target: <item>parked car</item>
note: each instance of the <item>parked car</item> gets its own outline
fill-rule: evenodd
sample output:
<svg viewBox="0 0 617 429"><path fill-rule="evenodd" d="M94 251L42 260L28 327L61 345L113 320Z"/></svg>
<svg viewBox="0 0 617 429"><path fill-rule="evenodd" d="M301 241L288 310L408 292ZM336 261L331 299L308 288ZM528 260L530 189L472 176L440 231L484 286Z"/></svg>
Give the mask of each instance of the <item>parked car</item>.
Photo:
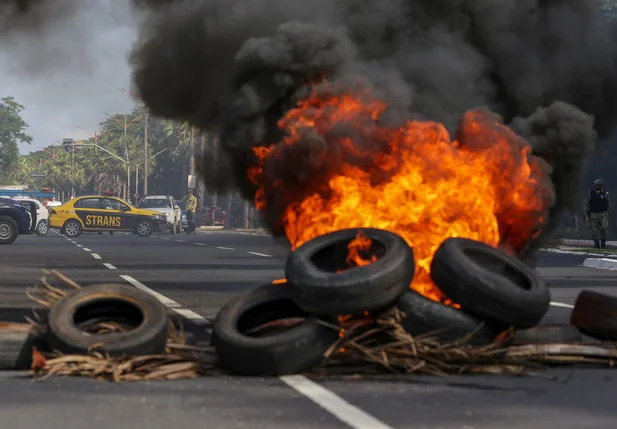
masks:
<svg viewBox="0 0 617 429"><path fill-rule="evenodd" d="M17 196L12 198L15 200L32 202L31 203L37 206L37 224L35 230L34 230L37 235L46 235L49 230L48 221L49 223L49 212L47 208L38 200L34 198Z"/></svg>
<svg viewBox="0 0 617 429"><path fill-rule="evenodd" d="M11 244L17 239L20 234L27 235L33 234L37 224L37 207L33 203L26 201L19 201L8 198L0 198L0 244Z"/></svg>
<svg viewBox="0 0 617 429"><path fill-rule="evenodd" d="M155 211L165 215L169 231L173 234L178 233L182 231L182 211L175 200L172 196L158 195L153 195L151 196L146 196L139 201L138 208L140 208Z"/></svg>
<svg viewBox="0 0 617 429"><path fill-rule="evenodd" d="M217 206L209 206L204 208L204 209L198 218L197 223L200 226L204 225L207 226L215 225L217 226L221 226L225 224L227 213L221 207ZM212 221L214 217L214 224Z"/></svg>

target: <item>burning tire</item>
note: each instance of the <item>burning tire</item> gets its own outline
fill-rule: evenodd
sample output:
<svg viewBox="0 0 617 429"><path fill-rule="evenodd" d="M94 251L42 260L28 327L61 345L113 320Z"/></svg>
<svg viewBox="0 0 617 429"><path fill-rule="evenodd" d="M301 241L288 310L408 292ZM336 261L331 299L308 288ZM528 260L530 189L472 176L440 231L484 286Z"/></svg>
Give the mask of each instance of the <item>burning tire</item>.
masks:
<svg viewBox="0 0 617 429"><path fill-rule="evenodd" d="M571 314L570 322L587 335L603 341L612 341L617 340L617 297L590 291L582 291L577 297L574 308Z"/></svg>
<svg viewBox="0 0 617 429"><path fill-rule="evenodd" d="M235 373L246 375L277 375L295 373L306 369L320 361L323 354L337 339L338 332L319 323L317 319L308 315L293 303L289 285L277 285L267 284L252 291L238 296L222 307L213 323L212 343L215 348L221 366ZM287 327L281 331L280 327L286 319ZM290 322L296 321L295 325L289 327Z"/></svg>
<svg viewBox="0 0 617 429"><path fill-rule="evenodd" d="M468 342L469 344L482 345L492 343L499 332L497 329L492 329L486 325L482 325L482 321L458 309L431 300L412 290L404 292L399 300L397 306L406 316L402 322L403 328L413 336L428 334L445 342L459 340L473 333Z"/></svg>
<svg viewBox="0 0 617 429"><path fill-rule="evenodd" d="M296 304L309 313L320 315L336 315L359 314L365 311L381 311L395 305L398 298L408 289L414 275L415 267L413 252L401 236L388 231L370 228L340 230L320 236L302 245L289 256L285 268L286 276ZM362 258L355 266L350 267L349 261L356 243L358 246L355 255ZM369 239L361 243L359 239ZM349 255L345 259L342 255Z"/></svg>
<svg viewBox="0 0 617 429"><path fill-rule="evenodd" d="M584 341L580 331L575 326L569 325L542 325L536 327L524 330L519 330L515 331L513 339L513 344L536 344L559 343L577 342Z"/></svg>
<svg viewBox="0 0 617 429"><path fill-rule="evenodd" d="M549 309L550 294L543 280L521 261L487 245L476 241L460 238L451 238L444 241L435 254L431 266L431 276L437 286L450 298L459 304L467 312L496 326L511 327L526 329L537 325Z"/></svg>
<svg viewBox="0 0 617 429"><path fill-rule="evenodd" d="M48 316L48 326L47 341L50 347L63 353L86 353L97 344L96 350L113 355L135 355L156 354L164 352L168 336L169 322L166 307L154 297L131 286L115 284L100 284L74 290L59 300L51 309ZM92 331L93 326L101 322L114 323L126 331L103 334Z"/></svg>

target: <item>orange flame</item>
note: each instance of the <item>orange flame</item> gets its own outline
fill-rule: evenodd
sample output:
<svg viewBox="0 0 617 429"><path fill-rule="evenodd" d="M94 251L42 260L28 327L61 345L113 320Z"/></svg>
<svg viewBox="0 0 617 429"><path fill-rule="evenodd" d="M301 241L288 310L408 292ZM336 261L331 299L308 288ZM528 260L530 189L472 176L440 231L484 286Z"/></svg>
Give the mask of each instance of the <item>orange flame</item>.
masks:
<svg viewBox="0 0 617 429"><path fill-rule="evenodd" d="M465 112L454 141L442 124L428 121L409 121L398 127L386 127L379 124L387 105L364 94L324 95L322 90L302 101L278 123L287 136L277 145L256 148L254 152L259 162L248 171L248 176L257 187L255 202L260 211L279 220L294 249L317 236L341 229L369 227L384 229L400 234L414 250L416 273L410 287L433 300L444 302L448 300L430 279L430 265L434 254L445 238L465 237L520 253L532 236L539 234L554 200L548 166L541 158L531 155L531 146L501 122L500 118L484 109ZM293 174L299 165L289 159L295 153L301 153L304 171L312 174L293 181Z"/></svg>
<svg viewBox="0 0 617 429"><path fill-rule="evenodd" d="M364 266L376 261L377 257L374 255L370 256L370 259L365 259L361 254L361 252L367 252L371 248L372 240L368 237L360 230L357 235L348 245L348 254L346 259L346 263L351 267L357 267Z"/></svg>

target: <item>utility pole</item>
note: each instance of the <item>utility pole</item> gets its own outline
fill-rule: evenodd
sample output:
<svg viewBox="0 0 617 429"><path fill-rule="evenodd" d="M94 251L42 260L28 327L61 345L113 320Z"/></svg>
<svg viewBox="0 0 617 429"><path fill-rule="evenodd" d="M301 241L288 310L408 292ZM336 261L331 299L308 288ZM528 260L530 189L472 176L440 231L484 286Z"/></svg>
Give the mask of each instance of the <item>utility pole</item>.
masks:
<svg viewBox="0 0 617 429"><path fill-rule="evenodd" d="M148 163L149 159L148 154L148 112L146 109L144 117L144 177L143 196L146 196L148 192Z"/></svg>
<svg viewBox="0 0 617 429"><path fill-rule="evenodd" d="M124 192L125 199L130 202L131 196L131 180L129 158L129 153L128 148L126 144L127 130L129 126L141 119L141 115L138 116L129 123L127 125L127 116L123 114L124 120L123 124L115 117L106 112L106 114L123 128L123 139L125 154L127 162L127 178L125 187ZM137 191L137 184L135 188Z"/></svg>

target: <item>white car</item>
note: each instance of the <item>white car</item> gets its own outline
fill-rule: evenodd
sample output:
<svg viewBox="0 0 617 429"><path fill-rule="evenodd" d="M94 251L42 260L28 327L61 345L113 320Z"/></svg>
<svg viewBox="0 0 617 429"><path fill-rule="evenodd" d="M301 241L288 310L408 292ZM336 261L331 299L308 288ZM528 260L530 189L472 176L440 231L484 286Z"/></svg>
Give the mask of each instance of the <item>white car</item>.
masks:
<svg viewBox="0 0 617 429"><path fill-rule="evenodd" d="M49 210L37 199L28 197L16 196L12 198L13 200L24 201L30 202L35 204L37 208L37 225L35 231L36 235L46 235L48 232Z"/></svg>
<svg viewBox="0 0 617 429"><path fill-rule="evenodd" d="M176 201L172 196L156 195L146 196L140 200L138 207L158 212L165 215L169 231L173 234L182 232L182 212Z"/></svg>

